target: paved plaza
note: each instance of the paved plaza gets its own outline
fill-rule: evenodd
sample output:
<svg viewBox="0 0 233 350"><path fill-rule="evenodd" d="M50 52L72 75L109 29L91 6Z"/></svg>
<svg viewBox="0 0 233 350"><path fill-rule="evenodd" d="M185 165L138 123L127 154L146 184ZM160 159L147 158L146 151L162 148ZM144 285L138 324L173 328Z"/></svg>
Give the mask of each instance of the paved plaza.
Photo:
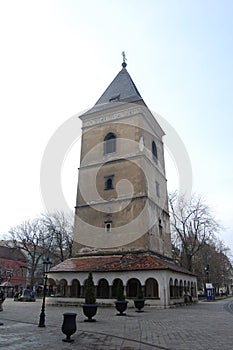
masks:
<svg viewBox="0 0 233 350"><path fill-rule="evenodd" d="M128 350L132 349L139 350L163 349L170 350L232 350L233 346L233 298L213 302L200 302L196 304L167 309L159 309L147 306L142 313L137 313L134 308L128 308L127 316L117 317L115 307L99 307L96 317L97 322L91 323L85 322L81 306L46 306L46 328L39 328L38 323L41 307L41 299L33 303L18 302L8 299L4 302L4 310L0 314L0 320L3 324L0 328L0 349L17 350L25 349L34 350L39 349L58 350L75 349L116 350L120 349ZM64 312L77 312L77 332L72 336L74 343L65 343L61 340L66 337L61 330Z"/></svg>

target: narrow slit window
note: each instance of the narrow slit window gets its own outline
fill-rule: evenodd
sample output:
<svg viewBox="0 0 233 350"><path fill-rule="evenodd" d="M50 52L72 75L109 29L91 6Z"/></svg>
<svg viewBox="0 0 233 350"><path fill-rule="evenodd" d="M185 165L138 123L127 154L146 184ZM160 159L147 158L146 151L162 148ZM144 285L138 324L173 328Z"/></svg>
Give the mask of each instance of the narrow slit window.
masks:
<svg viewBox="0 0 233 350"><path fill-rule="evenodd" d="M111 222L105 222L105 232L111 232Z"/></svg>
<svg viewBox="0 0 233 350"><path fill-rule="evenodd" d="M109 190L113 189L113 177L114 177L112 174L111 176L105 177L105 190Z"/></svg>
<svg viewBox="0 0 233 350"><path fill-rule="evenodd" d="M154 141L152 143L152 156L155 163L157 164L158 160L157 147Z"/></svg>
<svg viewBox="0 0 233 350"><path fill-rule="evenodd" d="M159 233L161 237L163 233L163 229L161 219L159 219Z"/></svg>
<svg viewBox="0 0 233 350"><path fill-rule="evenodd" d="M156 194L159 199L160 197L160 186L158 182L156 180L156 185L155 183L156 187Z"/></svg>

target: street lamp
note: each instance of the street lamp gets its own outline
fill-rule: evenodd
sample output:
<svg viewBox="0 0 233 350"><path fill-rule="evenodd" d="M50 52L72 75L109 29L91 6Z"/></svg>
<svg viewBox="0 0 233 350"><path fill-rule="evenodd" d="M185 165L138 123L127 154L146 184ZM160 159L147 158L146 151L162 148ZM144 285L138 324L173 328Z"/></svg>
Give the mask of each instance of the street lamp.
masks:
<svg viewBox="0 0 233 350"><path fill-rule="evenodd" d="M209 283L209 264L207 264L206 268L205 266L206 279L206 283Z"/></svg>
<svg viewBox="0 0 233 350"><path fill-rule="evenodd" d="M44 270L44 278L43 295L42 307L41 309L40 318L39 322L38 327L45 327L45 303L46 293L47 285L48 273L52 264L52 263L47 256L47 259L43 262Z"/></svg>

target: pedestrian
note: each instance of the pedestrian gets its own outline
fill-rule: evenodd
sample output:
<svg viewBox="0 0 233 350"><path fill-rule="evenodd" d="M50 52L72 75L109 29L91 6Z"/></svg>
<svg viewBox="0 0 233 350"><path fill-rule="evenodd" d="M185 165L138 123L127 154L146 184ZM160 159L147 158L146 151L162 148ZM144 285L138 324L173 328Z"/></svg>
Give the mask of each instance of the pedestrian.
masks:
<svg viewBox="0 0 233 350"><path fill-rule="evenodd" d="M1 289L0 294L0 311L3 311L3 306L2 306L5 299L5 296L3 291Z"/></svg>

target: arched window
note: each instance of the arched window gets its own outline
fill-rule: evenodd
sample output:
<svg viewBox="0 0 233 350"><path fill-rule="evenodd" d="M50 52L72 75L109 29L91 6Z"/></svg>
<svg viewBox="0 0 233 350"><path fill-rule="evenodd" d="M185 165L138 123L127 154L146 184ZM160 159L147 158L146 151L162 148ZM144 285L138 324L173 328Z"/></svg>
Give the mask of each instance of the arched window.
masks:
<svg viewBox="0 0 233 350"><path fill-rule="evenodd" d="M179 280L175 279L174 284L174 297L178 298L179 296L179 294L178 281Z"/></svg>
<svg viewBox="0 0 233 350"><path fill-rule="evenodd" d="M157 280L153 278L150 278L146 280L145 287L145 296L149 298L159 298L159 288Z"/></svg>
<svg viewBox="0 0 233 350"><path fill-rule="evenodd" d="M113 189L113 178L114 176L112 175L110 176L106 176L105 179L105 190L109 190Z"/></svg>
<svg viewBox="0 0 233 350"><path fill-rule="evenodd" d="M109 298L109 284L107 280L105 279L100 279L100 280L97 287L97 297L104 298Z"/></svg>
<svg viewBox="0 0 233 350"><path fill-rule="evenodd" d="M130 298L135 298L137 295L137 291L138 293L139 288L141 288L141 284L139 280L135 278L132 278L128 280L126 290L126 296Z"/></svg>
<svg viewBox="0 0 233 350"><path fill-rule="evenodd" d="M170 298L173 298L174 296L174 287L172 278L170 278L169 285L170 294Z"/></svg>
<svg viewBox="0 0 233 350"><path fill-rule="evenodd" d="M60 280L58 285L57 290L59 296L65 297L67 296L68 288L68 284L66 280L65 279L61 279L63 280Z"/></svg>
<svg viewBox="0 0 233 350"><path fill-rule="evenodd" d="M190 293L190 281L188 281L187 290L188 293Z"/></svg>
<svg viewBox="0 0 233 350"><path fill-rule="evenodd" d="M182 297L183 295L183 284L182 280L180 280L179 289L179 297Z"/></svg>
<svg viewBox="0 0 233 350"><path fill-rule="evenodd" d="M191 282L191 296L195 296L194 291L194 284L195 283Z"/></svg>
<svg viewBox="0 0 233 350"><path fill-rule="evenodd" d="M120 279L119 278L115 278L117 279L114 279L112 286L112 297L115 298L117 297L117 290L118 284Z"/></svg>
<svg viewBox="0 0 233 350"><path fill-rule="evenodd" d="M107 154L112 153L116 151L116 138L115 134L111 133L108 133L104 139L104 154Z"/></svg>
<svg viewBox="0 0 233 350"><path fill-rule="evenodd" d="M109 221L110 222L105 222L105 232L111 232L111 222Z"/></svg>
<svg viewBox="0 0 233 350"><path fill-rule="evenodd" d="M153 159L157 165L158 160L157 149L155 142L153 140L152 145L152 155Z"/></svg>
<svg viewBox="0 0 233 350"><path fill-rule="evenodd" d="M80 283L77 279L73 279L75 280L72 280L71 289L70 291L71 297L80 297Z"/></svg>
<svg viewBox="0 0 233 350"><path fill-rule="evenodd" d="M186 294L187 293L187 289L186 280L184 282L184 293Z"/></svg>

